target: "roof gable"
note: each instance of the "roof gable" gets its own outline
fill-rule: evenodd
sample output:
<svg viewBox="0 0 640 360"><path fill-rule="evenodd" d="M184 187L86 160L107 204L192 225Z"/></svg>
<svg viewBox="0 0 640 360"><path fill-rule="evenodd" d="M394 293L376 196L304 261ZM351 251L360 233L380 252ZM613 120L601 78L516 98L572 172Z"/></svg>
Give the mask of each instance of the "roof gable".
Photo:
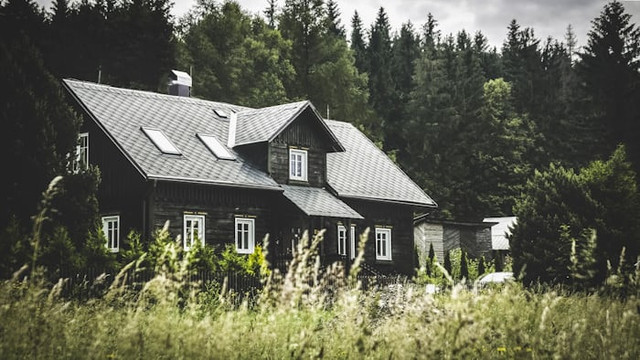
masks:
<svg viewBox="0 0 640 360"><path fill-rule="evenodd" d="M239 146L264 142L271 142L282 133L296 120L304 114L311 114L310 118L315 119L320 126L327 142L327 148L333 151L344 151L344 148L309 101L302 101L300 102L292 103L257 109L249 109L241 111L235 114L236 118L235 138L234 145Z"/></svg>

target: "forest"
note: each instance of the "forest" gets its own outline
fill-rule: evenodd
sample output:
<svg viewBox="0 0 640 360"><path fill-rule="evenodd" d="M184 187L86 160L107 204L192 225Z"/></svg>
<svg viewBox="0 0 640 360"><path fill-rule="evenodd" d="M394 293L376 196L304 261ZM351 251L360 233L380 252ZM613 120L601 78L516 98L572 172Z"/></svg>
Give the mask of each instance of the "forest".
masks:
<svg viewBox="0 0 640 360"><path fill-rule="evenodd" d="M60 210L49 216L48 234L70 252L84 253L77 265L88 262L101 240L95 226L99 208L94 194L99 182L99 169L70 174L69 167L80 119L69 106L59 84L62 77L165 93L169 69L179 69L193 73L193 97L256 107L309 98L323 116L356 124L439 204L436 218L478 221L487 216L522 215L537 221L516 231L515 254L536 247L519 241L547 226L549 242L566 237L562 253L566 255L571 239L581 239L579 248L599 248L598 273L605 273L606 261L616 257L623 247L632 264L638 252L638 222L640 205L636 174L640 167L640 29L618 0L604 5L600 14L594 14L586 45L578 49L572 27L568 25L564 39L537 39L534 29L520 26L516 18L505 26L505 38L500 49L490 46L482 32L445 34L439 30L438 19L427 13L423 24L404 23L400 29L392 29L385 9L381 7L373 24L364 24L357 13L352 14L349 35L340 20L340 10L335 0L269 0L263 14L251 15L234 1L202 0L181 19L171 16L171 0L54 0L50 9L42 9L32 0L5 0L0 3L0 76L4 80L0 145L4 164L17 164L2 177L0 226L3 240L31 233L33 215L50 204ZM59 197L41 199L51 179L60 174L67 175L60 183ZM20 265L26 258L12 255L2 265L4 274ZM618 240L588 245L589 230ZM15 243L2 240L3 254L25 253ZM551 207L549 198L566 207ZM556 218L542 211L561 211ZM61 253L56 246L43 252Z"/></svg>

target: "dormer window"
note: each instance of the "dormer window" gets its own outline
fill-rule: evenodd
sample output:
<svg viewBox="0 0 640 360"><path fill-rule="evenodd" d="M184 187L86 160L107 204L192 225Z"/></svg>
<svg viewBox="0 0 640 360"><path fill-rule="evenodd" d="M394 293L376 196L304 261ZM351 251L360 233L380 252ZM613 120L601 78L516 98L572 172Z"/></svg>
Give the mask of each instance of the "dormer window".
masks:
<svg viewBox="0 0 640 360"><path fill-rule="evenodd" d="M289 149L289 165L289 179L292 180L303 181L307 181L307 151L299 149Z"/></svg>
<svg viewBox="0 0 640 360"><path fill-rule="evenodd" d="M166 154L181 155L181 152L177 148L168 138L161 130L153 129L142 127L143 132L147 135L154 144L162 153Z"/></svg>

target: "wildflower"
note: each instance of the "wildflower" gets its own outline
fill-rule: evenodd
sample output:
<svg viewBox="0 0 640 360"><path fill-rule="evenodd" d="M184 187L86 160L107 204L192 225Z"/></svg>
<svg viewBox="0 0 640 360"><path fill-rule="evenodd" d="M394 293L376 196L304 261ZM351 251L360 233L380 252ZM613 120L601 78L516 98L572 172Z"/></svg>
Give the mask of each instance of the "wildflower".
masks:
<svg viewBox="0 0 640 360"><path fill-rule="evenodd" d="M499 353L506 353L506 347L502 346L504 347L498 347L497 350Z"/></svg>

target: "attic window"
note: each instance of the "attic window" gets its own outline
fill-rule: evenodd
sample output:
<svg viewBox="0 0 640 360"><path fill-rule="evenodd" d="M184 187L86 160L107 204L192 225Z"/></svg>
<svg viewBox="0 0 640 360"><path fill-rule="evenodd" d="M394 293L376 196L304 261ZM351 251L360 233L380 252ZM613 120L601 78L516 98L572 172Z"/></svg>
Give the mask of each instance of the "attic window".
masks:
<svg viewBox="0 0 640 360"><path fill-rule="evenodd" d="M218 159L231 160L235 160L235 156L229 152L229 150L218 141L214 136L208 135L196 134L205 145Z"/></svg>
<svg viewBox="0 0 640 360"><path fill-rule="evenodd" d="M167 154L181 155L181 152L177 148L166 136L161 130L145 128L141 127L144 132L158 148L162 153Z"/></svg>
<svg viewBox="0 0 640 360"><path fill-rule="evenodd" d="M225 111L221 109L215 109L213 110L216 115L221 118L228 118L229 116L228 112Z"/></svg>

